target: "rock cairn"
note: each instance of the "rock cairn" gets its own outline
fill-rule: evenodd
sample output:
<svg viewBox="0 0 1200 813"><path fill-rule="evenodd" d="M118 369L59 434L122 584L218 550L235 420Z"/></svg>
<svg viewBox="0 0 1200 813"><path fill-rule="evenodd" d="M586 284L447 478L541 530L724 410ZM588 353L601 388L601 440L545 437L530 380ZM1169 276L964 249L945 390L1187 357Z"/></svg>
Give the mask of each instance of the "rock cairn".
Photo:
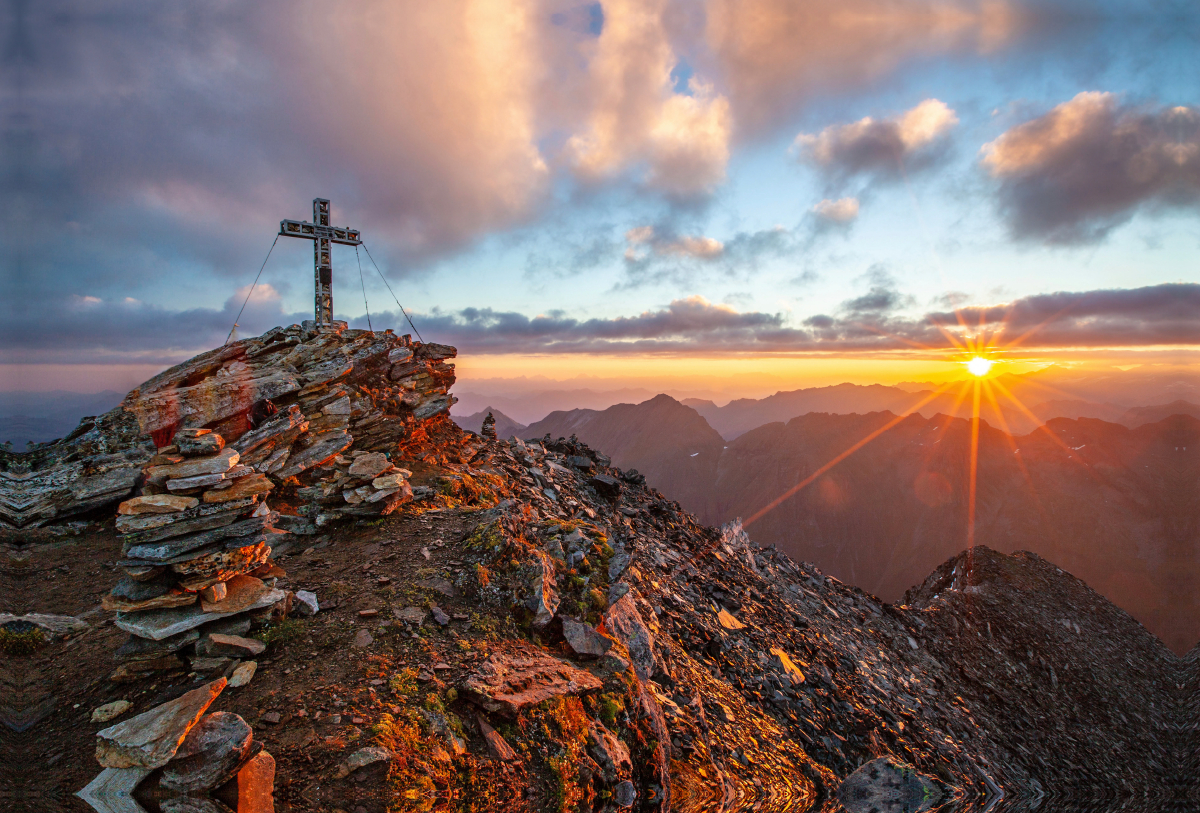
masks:
<svg viewBox="0 0 1200 813"><path fill-rule="evenodd" d="M496 420L492 412L489 411L482 423L481 430L481 435L486 439L495 440L497 436L496 427Z"/></svg>
<svg viewBox="0 0 1200 813"><path fill-rule="evenodd" d="M389 452L427 426L449 422L456 348L412 341L408 335L348 329L343 321L321 329L309 322L283 327L203 353L147 381L127 395L120 406L102 416L86 419L67 437L20 455L0 450L0 527L25 528L63 522L66 518L108 507L134 495L146 462L173 439L181 427L207 427L240 456L240 463L278 483L296 476L303 487L332 474L312 472L341 453L349 459L354 451ZM279 527L298 533L316 533L312 518L283 512Z"/></svg>
<svg viewBox="0 0 1200 813"><path fill-rule="evenodd" d="M324 468L328 473L313 486L299 489L297 495L309 502L301 509L319 528L346 515L364 517L387 515L413 498L413 491L409 481L412 471L394 466L385 453L357 451L347 456L339 454Z"/></svg>
<svg viewBox="0 0 1200 813"><path fill-rule="evenodd" d="M100 813L142 810L137 800L153 799L163 813L234 810L238 813L273 813L274 759L253 736L251 726L237 714L221 711L206 713L228 683L223 677L97 733L96 757L104 770L77 795Z"/></svg>
<svg viewBox="0 0 1200 813"><path fill-rule="evenodd" d="M144 495L121 502L116 526L123 535L123 559L117 564L125 575L102 602L105 609L116 612L115 625L130 635L116 654L122 665L113 676L114 680L133 679L152 672L183 670L185 653L192 671L203 672L230 665L230 659L257 655L264 649L261 642L243 637L254 621L286 616L292 596L272 585L281 571L269 561L273 542L284 533L273 526L278 516L265 502L273 486L267 476L240 462L240 455L212 430L191 428L178 431L172 444L161 449L145 471Z"/></svg>

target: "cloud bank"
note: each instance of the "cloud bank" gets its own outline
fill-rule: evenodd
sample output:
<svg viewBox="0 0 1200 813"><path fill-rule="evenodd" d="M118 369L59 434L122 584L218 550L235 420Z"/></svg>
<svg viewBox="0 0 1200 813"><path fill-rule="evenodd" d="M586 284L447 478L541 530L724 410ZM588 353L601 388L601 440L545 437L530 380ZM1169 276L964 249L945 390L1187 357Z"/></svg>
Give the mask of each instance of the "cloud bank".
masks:
<svg viewBox="0 0 1200 813"><path fill-rule="evenodd" d="M796 321L786 314L737 310L693 295L632 316L578 318L559 311L533 316L483 307L410 314L425 340L454 344L464 354L662 354L709 355L732 354L809 354L852 355L865 352L913 351L920 348L935 353L956 348L943 330L956 334L978 330L997 335L1000 346L1022 337L1020 350L1168 346L1200 346L1200 284L1178 283L1137 288L1034 295L1001 305L969 307L910 316L902 311L912 303L882 271L875 271L868 293L845 302L835 315L818 314ZM72 301L72 317L48 344L13 323L0 328L10 363L109 363L115 360L170 363L223 342L243 297L237 295L220 308L171 312L134 302ZM254 296L243 317L244 335L305 318L308 314L282 314L273 291ZM375 328L392 325L400 332L410 332L399 312L372 313ZM366 317L354 317L354 327L366 327ZM188 337L195 346L180 345L180 336Z"/></svg>

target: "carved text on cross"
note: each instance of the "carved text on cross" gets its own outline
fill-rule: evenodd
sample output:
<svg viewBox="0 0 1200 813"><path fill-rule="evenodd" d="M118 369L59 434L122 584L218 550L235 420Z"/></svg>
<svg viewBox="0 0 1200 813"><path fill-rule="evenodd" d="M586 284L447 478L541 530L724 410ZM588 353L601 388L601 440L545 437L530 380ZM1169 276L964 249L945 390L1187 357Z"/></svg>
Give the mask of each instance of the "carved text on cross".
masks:
<svg viewBox="0 0 1200 813"><path fill-rule="evenodd" d="M315 302L315 320L318 326L326 326L332 323L332 282L331 243L357 246L361 243L360 232L354 229L330 226L330 200L317 198L313 200L313 221L281 220L279 236L291 236L314 240Z"/></svg>

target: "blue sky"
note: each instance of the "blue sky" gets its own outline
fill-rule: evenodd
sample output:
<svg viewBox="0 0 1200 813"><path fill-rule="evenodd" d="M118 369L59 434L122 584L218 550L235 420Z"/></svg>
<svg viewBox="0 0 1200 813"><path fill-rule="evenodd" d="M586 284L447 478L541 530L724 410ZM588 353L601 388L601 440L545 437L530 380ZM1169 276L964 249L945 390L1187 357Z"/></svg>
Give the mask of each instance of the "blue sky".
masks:
<svg viewBox="0 0 1200 813"><path fill-rule="evenodd" d="M5 254L3 389L118 387L222 341L282 218L306 218L315 195L332 198L336 223L358 227L425 337L457 344L472 375L508 374L525 358L566 378L605 358L716 358L913 357L912 342L936 344L922 359L945 353L929 315L1008 302L1036 313L1039 296L1065 291L1075 296L1043 358L1069 347L1106 359L1128 347L1178 358L1200 333L1198 206L1200 202L1200 15L1190 3L891 2L887 0L618 0L589 4L543 2L349 3L334 17L319 3L280 4L14 2L4 12ZM302 317L311 307L311 250L305 241L280 240L241 323L243 336ZM365 314L354 251L335 253L335 310L357 326ZM394 302L368 263L365 290L375 325L400 327ZM1130 291L1130 312L1096 292ZM1147 311L1151 288L1174 306Z"/></svg>

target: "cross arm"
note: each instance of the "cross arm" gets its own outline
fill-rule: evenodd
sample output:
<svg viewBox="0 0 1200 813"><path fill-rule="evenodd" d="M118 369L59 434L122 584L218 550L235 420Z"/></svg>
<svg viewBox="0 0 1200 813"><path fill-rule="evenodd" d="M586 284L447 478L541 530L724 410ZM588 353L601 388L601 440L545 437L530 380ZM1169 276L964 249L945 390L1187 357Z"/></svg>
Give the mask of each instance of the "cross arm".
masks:
<svg viewBox="0 0 1200 813"><path fill-rule="evenodd" d="M334 243L349 245L358 245L362 243L359 230L340 227L323 226L306 221L288 220L281 220L279 235L311 239L325 238Z"/></svg>

